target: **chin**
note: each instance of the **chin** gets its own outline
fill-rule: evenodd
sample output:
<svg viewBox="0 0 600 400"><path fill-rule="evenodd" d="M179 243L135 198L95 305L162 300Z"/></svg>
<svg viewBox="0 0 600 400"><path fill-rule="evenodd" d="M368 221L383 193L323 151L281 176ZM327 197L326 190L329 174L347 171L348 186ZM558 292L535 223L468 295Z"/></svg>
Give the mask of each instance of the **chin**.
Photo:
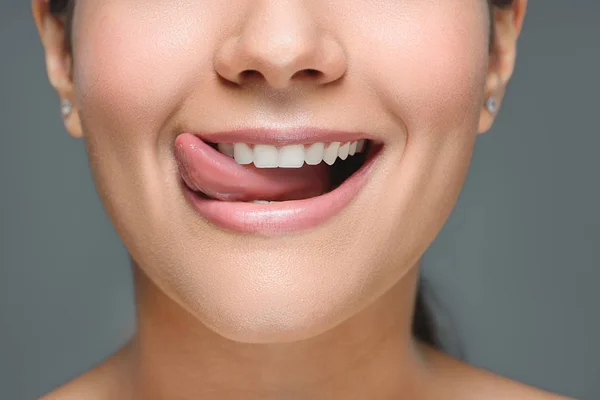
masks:
<svg viewBox="0 0 600 400"><path fill-rule="evenodd" d="M385 291L385 285L395 279L379 279L371 262L378 262L376 257L370 260L350 251L340 253L334 250L324 253L315 246L309 255L301 249L306 248L301 241L295 245L289 242L287 247L257 249L251 242L242 241L237 249L230 243L228 251L211 251L199 246L182 259L180 253L165 254L173 258L153 263L149 260L143 264L143 271L163 293L188 312L192 326L195 320L216 334L232 341L244 343L281 343L305 340L321 335L334 328L355 314L379 293Z"/></svg>

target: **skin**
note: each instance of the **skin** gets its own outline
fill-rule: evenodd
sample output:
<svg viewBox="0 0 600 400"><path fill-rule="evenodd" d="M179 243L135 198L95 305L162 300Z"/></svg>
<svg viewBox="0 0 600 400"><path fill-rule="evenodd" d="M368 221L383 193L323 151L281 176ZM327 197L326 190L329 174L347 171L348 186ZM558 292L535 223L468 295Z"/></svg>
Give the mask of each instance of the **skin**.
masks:
<svg viewBox="0 0 600 400"><path fill-rule="evenodd" d="M74 111L64 121L70 135L84 140L97 190L111 221L132 256L139 329L131 342L90 372L48 394L44 399L418 399L549 399L560 398L461 363L413 339L410 329L420 258L440 230L455 203L466 176L476 138L489 129L495 118L482 106L490 94L501 100L513 70L517 43L528 1L517 0L511 8L494 11L495 42L489 50L489 12L485 1L293 0L174 0L77 0L73 31L72 54L66 47L63 21L50 15L47 0L33 0L33 13L45 51L49 79L61 98L72 100ZM230 233L204 221L189 207L176 184L179 177L172 144L180 131L217 131L249 126L286 127L299 125L374 133L385 145L378 167L364 191L345 212L314 230L271 238ZM316 75L296 73L308 68L321 72ZM241 73L246 70L259 71L249 76Z"/></svg>

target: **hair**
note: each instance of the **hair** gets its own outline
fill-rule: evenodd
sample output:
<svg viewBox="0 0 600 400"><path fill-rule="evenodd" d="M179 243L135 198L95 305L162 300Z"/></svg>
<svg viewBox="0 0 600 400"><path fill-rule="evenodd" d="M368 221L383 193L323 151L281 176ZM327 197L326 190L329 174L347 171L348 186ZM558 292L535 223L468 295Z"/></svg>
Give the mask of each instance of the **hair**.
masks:
<svg viewBox="0 0 600 400"><path fill-rule="evenodd" d="M412 331L414 336L420 340L434 347L441 347L441 343L437 334L432 311L427 303L425 295L425 283L422 277L419 281L412 323ZM50 0L50 10L53 15L64 19L65 23L66 37L66 45L68 50L71 50L71 30L75 4L75 0ZM494 21L493 14L494 8L506 8L512 6L515 0L486 0L490 6L490 19L491 23L490 36L490 49L492 48L494 37Z"/></svg>

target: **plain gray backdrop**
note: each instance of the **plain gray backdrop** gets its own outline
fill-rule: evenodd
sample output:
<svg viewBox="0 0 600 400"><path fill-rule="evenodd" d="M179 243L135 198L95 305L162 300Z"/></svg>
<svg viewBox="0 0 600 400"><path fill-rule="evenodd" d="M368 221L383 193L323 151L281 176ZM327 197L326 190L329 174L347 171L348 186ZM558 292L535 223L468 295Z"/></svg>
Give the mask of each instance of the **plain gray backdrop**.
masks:
<svg viewBox="0 0 600 400"><path fill-rule="evenodd" d="M600 210L600 131L598 127L600 99L600 2L593 0L532 0L520 44L517 68L496 126L479 139L470 174L455 211L423 260L424 274L428 282L444 341L450 354L462 353L467 362L532 385L585 400L600 400ZM69 137L63 128L57 98L47 82L43 54L30 13L30 0L0 0L0 224L0 400L33 399L91 368L123 344L134 331L134 310L127 254L104 213L92 183L82 142Z"/></svg>

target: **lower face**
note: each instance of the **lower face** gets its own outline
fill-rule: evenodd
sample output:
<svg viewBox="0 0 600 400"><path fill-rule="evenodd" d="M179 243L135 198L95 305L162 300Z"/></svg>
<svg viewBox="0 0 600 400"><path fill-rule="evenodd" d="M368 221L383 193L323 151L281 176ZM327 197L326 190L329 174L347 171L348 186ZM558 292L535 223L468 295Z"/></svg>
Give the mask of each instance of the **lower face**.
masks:
<svg viewBox="0 0 600 400"><path fill-rule="evenodd" d="M416 264L449 215L467 173L483 100L488 58L488 9L484 0L420 1L358 0L302 1L281 3L244 0L146 0L78 0L74 28L75 86L90 164L100 197L118 232L136 262L157 285L209 327L225 337L242 342L271 342L303 339L320 334L353 315L395 284ZM306 199L268 204L251 203L255 198L213 200L223 170L242 171L262 177L271 173L251 165L242 166L216 150L218 143L243 141L238 136L230 140L213 133L247 128L269 128L288 141L285 131L318 129L350 132L368 140L365 154L369 161L335 189L328 188ZM344 56L344 76L333 84L317 84L309 78L284 89L274 89L267 80L256 78L239 86L220 78L214 63L232 40L269 46L274 38L290 37L302 44L318 43L325 35ZM178 148L209 166L214 158L214 181L197 194L184 178L187 173ZM315 168L330 177L333 168L323 162ZM326 146L337 138L320 137ZM307 176L295 171L291 177Z"/></svg>

